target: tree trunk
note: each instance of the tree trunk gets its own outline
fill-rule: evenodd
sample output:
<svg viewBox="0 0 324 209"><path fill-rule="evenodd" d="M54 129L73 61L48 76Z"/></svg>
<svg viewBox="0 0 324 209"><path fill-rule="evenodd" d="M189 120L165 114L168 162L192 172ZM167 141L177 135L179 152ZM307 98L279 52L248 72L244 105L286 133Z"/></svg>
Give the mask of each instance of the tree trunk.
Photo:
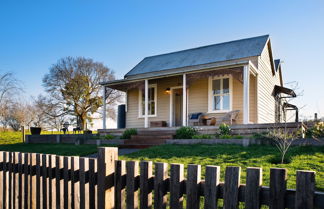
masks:
<svg viewBox="0 0 324 209"><path fill-rule="evenodd" d="M84 130L86 130L86 118L83 116L79 116L79 120L80 124L79 124L81 129Z"/></svg>

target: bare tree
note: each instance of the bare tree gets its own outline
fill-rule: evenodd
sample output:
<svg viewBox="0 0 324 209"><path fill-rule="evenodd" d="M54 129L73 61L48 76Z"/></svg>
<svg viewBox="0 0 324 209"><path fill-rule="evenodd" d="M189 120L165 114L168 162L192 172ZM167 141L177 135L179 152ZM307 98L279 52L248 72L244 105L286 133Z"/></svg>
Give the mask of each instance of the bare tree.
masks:
<svg viewBox="0 0 324 209"><path fill-rule="evenodd" d="M0 75L0 105L2 105L4 101L9 100L16 94L20 92L22 90L20 84L20 82L16 79L12 73L8 72L7 73L1 74Z"/></svg>
<svg viewBox="0 0 324 209"><path fill-rule="evenodd" d="M272 140L279 151L281 155L281 164L285 163L284 162L285 156L294 140L297 139L298 136L297 131L290 131L287 129L286 122L285 125L282 129L282 127L275 127L270 130L268 134L268 137Z"/></svg>
<svg viewBox="0 0 324 209"><path fill-rule="evenodd" d="M5 131L9 125L10 117L11 117L10 112L10 107L12 106L17 95L19 95L22 90L20 83L14 76L12 73L7 72L7 73L0 74L0 121L2 126Z"/></svg>
<svg viewBox="0 0 324 209"><path fill-rule="evenodd" d="M103 81L115 80L114 73L108 68L101 63L95 62L91 59L80 57L72 58L74 57L67 57L61 59L50 68L50 72L46 74L43 80L43 84L46 90L53 99L53 103L67 114L76 116L80 126L84 129L86 128L86 122L93 119L93 116L102 105L102 92L100 91L101 87L100 83ZM111 96L106 100L116 100L112 97L116 95L112 93Z"/></svg>

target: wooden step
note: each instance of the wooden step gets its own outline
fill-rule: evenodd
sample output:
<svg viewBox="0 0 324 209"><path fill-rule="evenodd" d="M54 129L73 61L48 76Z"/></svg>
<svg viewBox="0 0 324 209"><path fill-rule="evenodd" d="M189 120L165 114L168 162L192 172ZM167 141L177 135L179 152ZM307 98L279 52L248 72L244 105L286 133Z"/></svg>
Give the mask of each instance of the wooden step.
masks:
<svg viewBox="0 0 324 209"><path fill-rule="evenodd" d="M174 130L138 130L138 135L175 135L176 133L176 131Z"/></svg>
<svg viewBox="0 0 324 209"><path fill-rule="evenodd" d="M132 135L131 138L131 140L142 139L149 140L164 139L171 139L174 137L171 135Z"/></svg>

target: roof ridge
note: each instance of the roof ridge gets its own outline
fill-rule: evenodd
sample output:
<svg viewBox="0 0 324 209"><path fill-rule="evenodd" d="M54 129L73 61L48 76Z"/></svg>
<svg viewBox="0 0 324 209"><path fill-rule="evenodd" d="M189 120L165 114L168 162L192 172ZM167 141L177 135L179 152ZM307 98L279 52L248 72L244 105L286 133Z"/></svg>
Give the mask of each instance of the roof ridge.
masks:
<svg viewBox="0 0 324 209"><path fill-rule="evenodd" d="M222 42L221 43L211 44L203 46L195 47L183 50L180 50L172 52L165 53L149 56L143 58L143 60L147 58L149 58L165 55L177 53L182 52L193 50L202 49L200 48L205 48L218 45L231 43L233 42L237 42L247 40L258 38L265 37L270 37L270 35L268 34L264 35L258 36L248 38L244 38L230 41Z"/></svg>

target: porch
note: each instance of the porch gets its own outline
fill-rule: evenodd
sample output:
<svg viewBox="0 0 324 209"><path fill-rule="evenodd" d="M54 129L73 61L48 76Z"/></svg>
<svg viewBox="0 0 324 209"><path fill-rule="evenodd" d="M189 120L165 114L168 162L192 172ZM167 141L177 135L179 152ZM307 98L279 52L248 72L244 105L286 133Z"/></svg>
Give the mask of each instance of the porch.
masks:
<svg viewBox="0 0 324 209"><path fill-rule="evenodd" d="M258 95L257 88L257 76L256 69L252 63L250 61L226 67L215 67L205 68L198 71L183 73L177 73L170 75L156 77L152 76L148 78L126 79L111 82L105 85L105 93L110 89L116 89L126 93L126 105L125 112L126 128L148 128L160 123L160 126L175 127L192 125L190 123L189 116L194 113L200 113L204 115L206 120L215 118L216 123L212 125L219 125L223 118L228 112L237 111L238 113L233 124L245 124L258 123L258 116L257 99ZM103 129L107 128L104 114ZM209 123L200 123L202 126ZM274 122L274 113L272 122Z"/></svg>

